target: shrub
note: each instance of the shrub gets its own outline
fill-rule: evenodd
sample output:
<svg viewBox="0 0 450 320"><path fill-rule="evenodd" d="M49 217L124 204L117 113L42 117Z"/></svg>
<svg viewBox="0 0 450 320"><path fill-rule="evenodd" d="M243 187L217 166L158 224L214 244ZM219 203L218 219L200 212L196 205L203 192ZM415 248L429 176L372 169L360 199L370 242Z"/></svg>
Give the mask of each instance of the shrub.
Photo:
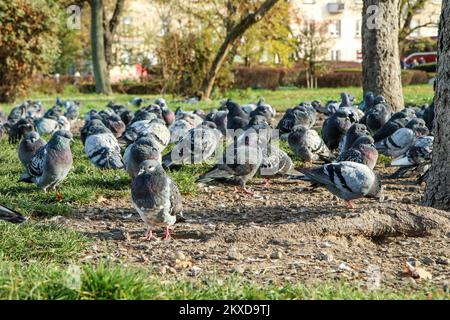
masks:
<svg viewBox="0 0 450 320"><path fill-rule="evenodd" d="M232 70L235 78L234 87L240 89L252 88L255 89L269 89L273 90L279 87L283 76L283 72L285 75L285 69L281 68L259 67L238 67Z"/></svg>
<svg viewBox="0 0 450 320"><path fill-rule="evenodd" d="M55 2L48 0L17 0L13 1L0 1L0 101L7 102L13 102L17 96L25 93L30 87L32 75L37 71L47 71L59 55L58 42L56 38L60 23L59 14L62 12Z"/></svg>

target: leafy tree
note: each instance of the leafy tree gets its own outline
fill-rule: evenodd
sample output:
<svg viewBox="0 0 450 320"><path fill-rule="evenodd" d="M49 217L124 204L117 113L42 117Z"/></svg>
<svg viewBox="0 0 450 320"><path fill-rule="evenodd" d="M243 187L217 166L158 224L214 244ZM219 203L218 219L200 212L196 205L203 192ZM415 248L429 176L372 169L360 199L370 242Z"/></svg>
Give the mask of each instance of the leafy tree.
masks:
<svg viewBox="0 0 450 320"><path fill-rule="evenodd" d="M34 73L38 72L46 72L53 64L59 53L57 34L60 27L60 17L61 9L58 4L50 0L17 0L13 1L0 1L0 101L5 102L13 102L17 96L26 92L29 87Z"/></svg>
<svg viewBox="0 0 450 320"><path fill-rule="evenodd" d="M294 49L294 54L296 59L301 61L306 68L306 80L308 88L318 88L317 80L319 75L326 66L326 55L329 51L332 40L329 35L329 29L330 21L324 21L320 22L316 21L309 21L299 15L295 15L295 24L300 27L296 30L291 28L291 42Z"/></svg>
<svg viewBox="0 0 450 320"><path fill-rule="evenodd" d="M400 0L399 4L399 8L400 12L398 19L399 27L399 33L398 38L400 55L406 54L405 53L408 48L408 43L407 39L412 33L420 29L432 26L437 26L439 22L430 20L416 26L412 26L412 22L415 16L419 15L425 7L431 3L431 0Z"/></svg>

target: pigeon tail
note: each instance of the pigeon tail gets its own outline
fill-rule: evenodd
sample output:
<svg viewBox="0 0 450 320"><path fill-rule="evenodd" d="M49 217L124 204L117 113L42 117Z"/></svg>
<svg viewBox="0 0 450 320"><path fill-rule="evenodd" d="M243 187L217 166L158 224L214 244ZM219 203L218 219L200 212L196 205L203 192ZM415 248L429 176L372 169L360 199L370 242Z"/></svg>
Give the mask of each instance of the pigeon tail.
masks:
<svg viewBox="0 0 450 320"><path fill-rule="evenodd" d="M198 178L197 183L207 183L212 181L216 179L230 179L234 177L228 172L217 168L213 168L212 170L206 173Z"/></svg>
<svg viewBox="0 0 450 320"><path fill-rule="evenodd" d="M33 183L34 177L30 175L26 170L21 176L18 181L18 182Z"/></svg>
<svg viewBox="0 0 450 320"><path fill-rule="evenodd" d="M11 223L18 224L23 222L27 220L27 218L22 215L22 214L18 212L8 208L2 205L0 205L0 220L3 220Z"/></svg>

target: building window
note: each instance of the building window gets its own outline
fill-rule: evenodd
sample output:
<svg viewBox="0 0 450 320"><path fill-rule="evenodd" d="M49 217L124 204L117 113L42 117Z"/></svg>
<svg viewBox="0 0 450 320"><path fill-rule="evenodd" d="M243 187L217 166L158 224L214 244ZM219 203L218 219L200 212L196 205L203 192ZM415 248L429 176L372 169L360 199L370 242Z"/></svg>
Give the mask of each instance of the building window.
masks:
<svg viewBox="0 0 450 320"><path fill-rule="evenodd" d="M331 60L334 61L340 61L341 59L341 51L339 50L331 50Z"/></svg>
<svg viewBox="0 0 450 320"><path fill-rule="evenodd" d="M361 20L357 20L356 23L356 28L355 37L360 38L361 36L362 29L362 25Z"/></svg>
<svg viewBox="0 0 450 320"><path fill-rule="evenodd" d="M331 22L330 27L330 35L336 37L340 37L341 35L341 21L339 20L335 20Z"/></svg>
<svg viewBox="0 0 450 320"><path fill-rule="evenodd" d="M416 37L420 35L420 29L414 29L417 28L420 24L420 20L416 19L413 19L411 22L410 26L411 30L413 30L410 35L411 36Z"/></svg>

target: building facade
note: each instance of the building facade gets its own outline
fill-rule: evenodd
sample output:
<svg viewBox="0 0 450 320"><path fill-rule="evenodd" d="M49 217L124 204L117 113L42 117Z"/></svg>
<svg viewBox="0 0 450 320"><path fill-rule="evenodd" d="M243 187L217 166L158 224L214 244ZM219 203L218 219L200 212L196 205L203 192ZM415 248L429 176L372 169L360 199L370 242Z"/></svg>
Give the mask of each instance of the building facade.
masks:
<svg viewBox="0 0 450 320"><path fill-rule="evenodd" d="M329 35L331 39L331 46L328 59L336 61L347 61L362 62L362 53L361 49L362 45L361 33L362 27L362 16L363 0L343 0L339 1L327 0L292 0L293 11L297 14L301 14L305 19L320 22L325 22L329 23ZM419 26L425 26L418 29L411 33L410 38L429 37L436 37L438 32L437 24L439 20L442 0L430 0L425 9L415 16L411 23L411 28L415 28Z"/></svg>

